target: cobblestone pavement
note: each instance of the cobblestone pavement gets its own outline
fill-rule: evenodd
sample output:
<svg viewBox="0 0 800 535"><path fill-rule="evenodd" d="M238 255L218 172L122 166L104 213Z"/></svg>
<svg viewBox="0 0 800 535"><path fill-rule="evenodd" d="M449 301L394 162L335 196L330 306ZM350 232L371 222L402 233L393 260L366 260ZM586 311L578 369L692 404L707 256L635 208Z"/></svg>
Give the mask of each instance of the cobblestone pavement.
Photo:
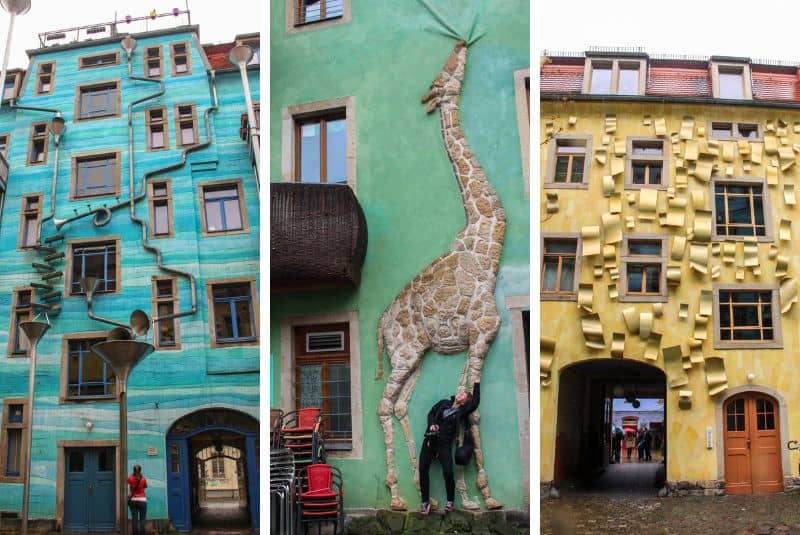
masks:
<svg viewBox="0 0 800 535"><path fill-rule="evenodd" d="M557 500L541 500L541 533L557 535L663 535L713 534L736 535L800 535L800 493L779 493L767 495L745 495L714 497L688 497L672 498L605 496L567 496Z"/></svg>

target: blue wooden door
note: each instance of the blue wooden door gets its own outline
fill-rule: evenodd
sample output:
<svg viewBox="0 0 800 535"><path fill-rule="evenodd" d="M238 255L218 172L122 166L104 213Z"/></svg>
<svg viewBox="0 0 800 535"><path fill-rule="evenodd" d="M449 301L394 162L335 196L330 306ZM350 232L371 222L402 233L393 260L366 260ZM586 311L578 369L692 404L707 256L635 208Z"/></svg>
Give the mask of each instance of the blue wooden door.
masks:
<svg viewBox="0 0 800 535"><path fill-rule="evenodd" d="M247 477L248 492L250 508L251 522L252 529L259 529L259 505L260 501L259 488L259 479L260 475L259 464L260 453L259 449L260 445L258 436L248 435L246 438L246 444L245 451L246 455Z"/></svg>
<svg viewBox="0 0 800 535"><path fill-rule="evenodd" d="M64 530L82 532L95 531L114 531L116 522L115 503L116 489L114 472L115 460L114 448L70 448L65 451Z"/></svg>
<svg viewBox="0 0 800 535"><path fill-rule="evenodd" d="M186 439L173 439L167 438L167 479L168 501L168 516L177 530L184 532L191 530L191 516L189 504L189 477L188 449Z"/></svg>

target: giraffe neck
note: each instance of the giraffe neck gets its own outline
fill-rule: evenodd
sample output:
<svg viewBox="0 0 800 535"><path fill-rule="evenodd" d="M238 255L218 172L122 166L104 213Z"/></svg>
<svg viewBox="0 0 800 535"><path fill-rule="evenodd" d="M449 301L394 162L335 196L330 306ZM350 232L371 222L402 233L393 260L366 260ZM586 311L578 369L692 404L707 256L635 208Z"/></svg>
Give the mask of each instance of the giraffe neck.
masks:
<svg viewBox="0 0 800 535"><path fill-rule="evenodd" d="M458 184L467 220L466 236L478 231L482 223L493 225L498 222L505 222L505 213L500 200L494 189L487 179L481 166L470 147L462 130L460 119L459 99L456 97L440 103L441 129L446 150Z"/></svg>

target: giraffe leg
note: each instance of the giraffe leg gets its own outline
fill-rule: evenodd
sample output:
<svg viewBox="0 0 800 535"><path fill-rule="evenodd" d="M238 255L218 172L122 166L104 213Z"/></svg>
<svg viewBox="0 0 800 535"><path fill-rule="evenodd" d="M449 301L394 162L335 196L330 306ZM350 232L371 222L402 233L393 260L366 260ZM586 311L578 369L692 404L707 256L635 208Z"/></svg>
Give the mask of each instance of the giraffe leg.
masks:
<svg viewBox="0 0 800 535"><path fill-rule="evenodd" d="M420 490L418 467L418 463L416 455L416 447L412 432L408 415L408 402L413 392L420 374L420 368L417 368L409 377L399 394L398 399L394 406L394 414L399 420L405 438L412 467L414 484L418 491Z"/></svg>
<svg viewBox="0 0 800 535"><path fill-rule="evenodd" d="M456 464L456 491L461 499L462 505L463 508L469 510L479 510L480 508L479 504L473 500L470 499L466 489L465 474L464 467ZM459 381L459 390L463 389L466 384L469 369L469 359L466 360ZM456 446L460 446L463 444L459 442Z"/></svg>
<svg viewBox="0 0 800 535"><path fill-rule="evenodd" d="M397 476L395 468L394 431L392 423L396 402L400 393L405 386L410 377L418 368L424 348L411 348L407 347L399 348L396 353L390 355L393 368L389 377L380 402L378 410L379 419L383 430L386 453L387 471L385 482L391 492L391 509L396 510L407 510L406 502L400 497L397 482Z"/></svg>
<svg viewBox="0 0 800 535"><path fill-rule="evenodd" d="M470 420L473 425L470 427L474 444L474 456L477 472L477 486L483 496L487 508L491 510L502 508L502 504L491 496L488 479L484 466L484 461L479 426L480 414L477 410L470 415ZM479 333L475 342L470 345L469 356L469 373L472 383L480 381L484 359L488 350L489 344L493 339L499 329L500 319L494 312L495 321L492 327L483 332ZM488 313L485 317L492 317Z"/></svg>

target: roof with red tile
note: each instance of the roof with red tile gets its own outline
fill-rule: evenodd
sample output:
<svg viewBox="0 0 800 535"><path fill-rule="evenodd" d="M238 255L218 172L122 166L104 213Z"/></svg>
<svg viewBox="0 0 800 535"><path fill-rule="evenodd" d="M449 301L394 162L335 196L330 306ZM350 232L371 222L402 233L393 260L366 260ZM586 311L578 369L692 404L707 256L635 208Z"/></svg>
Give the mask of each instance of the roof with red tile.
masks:
<svg viewBox="0 0 800 535"><path fill-rule="evenodd" d="M212 68L216 70L232 68L233 67L228 59L228 55L231 49L235 46L235 42L211 45L203 45L204 50Z"/></svg>
<svg viewBox="0 0 800 535"><path fill-rule="evenodd" d="M666 58L650 57L647 61L648 74L645 92L645 96L692 98L708 99L712 97L711 59L697 58L682 59L673 57ZM754 101L795 103L800 104L800 67L792 64L749 62ZM540 74L540 88L542 94L580 94L583 88L584 68L585 58L581 55L569 55L563 56L546 56L541 65ZM607 57L615 57L612 52ZM750 61L744 58L745 64Z"/></svg>
<svg viewBox="0 0 800 535"><path fill-rule="evenodd" d="M708 68L693 68L670 66L661 66L650 65L646 90L646 95L700 97L710 97L712 93Z"/></svg>

